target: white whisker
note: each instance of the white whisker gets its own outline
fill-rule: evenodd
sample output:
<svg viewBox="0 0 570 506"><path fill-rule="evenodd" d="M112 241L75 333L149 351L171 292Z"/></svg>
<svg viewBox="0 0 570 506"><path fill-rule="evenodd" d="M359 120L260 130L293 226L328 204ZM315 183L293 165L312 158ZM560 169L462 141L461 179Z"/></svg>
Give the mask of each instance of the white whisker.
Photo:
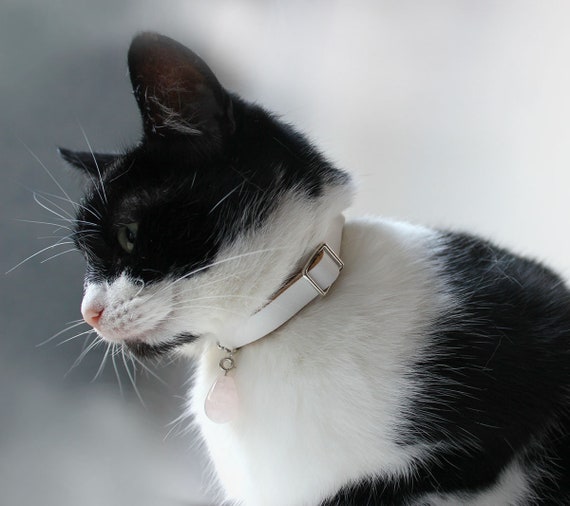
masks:
<svg viewBox="0 0 570 506"><path fill-rule="evenodd" d="M6 275L10 273L19 267L26 262L48 250L54 248L58 246L74 244L72 241L66 241L62 242L59 239L56 243L42 249L31 255L17 264L7 271L5 273Z"/></svg>
<svg viewBox="0 0 570 506"><path fill-rule="evenodd" d="M84 130L81 124L78 125L86 142L96 167L98 174L104 199L103 200L106 204L108 201L104 185L101 171L95 155L90 143Z"/></svg>
<svg viewBox="0 0 570 506"><path fill-rule="evenodd" d="M36 347L39 347L44 345L51 341L60 335L82 324L86 324L86 323L82 318L81 320L73 321L74 322L69 322L70 325L62 330L53 335L49 338L43 341L36 345Z"/></svg>
<svg viewBox="0 0 570 506"><path fill-rule="evenodd" d="M81 362L90 351L94 348L101 342L101 339L97 334L94 339L81 353L64 376L65 379ZM91 333L96 331L92 330L85 333Z"/></svg>
<svg viewBox="0 0 570 506"><path fill-rule="evenodd" d="M91 383L95 382L102 372L106 363L111 347L111 343L107 343L106 349L100 365L94 377L92 378Z"/></svg>
<svg viewBox="0 0 570 506"><path fill-rule="evenodd" d="M136 385L136 383L135 378L131 372L126 359L124 349L125 348L121 347L121 352L122 360L124 364L127 374L130 380L134 390L141 403L143 407L147 407ZM134 370L136 373L136 368Z"/></svg>
<svg viewBox="0 0 570 506"><path fill-rule="evenodd" d="M192 309L203 309L220 311L241 317L247 316L247 313L234 311L216 306L197 305L193 304L189 304L187 305L183 305L176 308L182 310L187 309L185 308ZM182 319L184 318L184 314L179 316L170 317L171 320Z"/></svg>
<svg viewBox="0 0 570 506"><path fill-rule="evenodd" d="M16 221L26 223L37 224L48 225L56 227L59 229L66 229L71 231L74 230L70 227L65 225L48 222L32 220L20 219L16 219L13 221Z"/></svg>
<svg viewBox="0 0 570 506"><path fill-rule="evenodd" d="M48 175L61 191L66 198L71 201L72 200L64 189L61 185L56 179L51 172L46 166L32 150L23 140L19 139L19 140L36 161L41 165Z"/></svg>
<svg viewBox="0 0 570 506"><path fill-rule="evenodd" d="M119 345L116 343L112 343L111 359L118 383L120 395L123 396L124 394L122 383L116 362L117 348Z"/></svg>
<svg viewBox="0 0 570 506"><path fill-rule="evenodd" d="M55 239L72 240L71 235L61 236L55 234L59 231L58 230L54 230L52 234L48 236L38 236L37 239L40 240L47 240L47 239L51 240Z"/></svg>
<svg viewBox="0 0 570 506"><path fill-rule="evenodd" d="M41 264L45 263L62 255L72 252L76 252L78 250L75 248L70 248L70 249L60 252L49 257L45 259L40 262Z"/></svg>
<svg viewBox="0 0 570 506"><path fill-rule="evenodd" d="M71 203L75 208L81 208L88 212L92 214L97 218L101 219L101 215L95 210L80 203L74 201L68 198L65 198L57 195L42 191L36 192L42 195L45 195Z"/></svg>
<svg viewBox="0 0 570 506"><path fill-rule="evenodd" d="M64 215L63 219L67 221L72 222L73 220L73 214L63 207L59 205L45 195L40 192L36 192L37 197L42 199L53 207L60 211Z"/></svg>
<svg viewBox="0 0 570 506"><path fill-rule="evenodd" d="M200 272L215 266L246 257L253 255L258 254L285 249L286 248L266 248L249 252L248 252L219 260L206 265L196 269L175 279L166 286L151 295L149 299L156 296L161 293L170 288L181 281Z"/></svg>
<svg viewBox="0 0 570 506"><path fill-rule="evenodd" d="M218 201L211 209L208 214L210 214L218 207L228 198L244 184L244 182L242 182L234 188Z"/></svg>
<svg viewBox="0 0 570 506"><path fill-rule="evenodd" d="M194 298L189 299L185 299L173 304L171 307L173 307L181 303L185 303L198 302L202 300L221 299L242 299L260 302L264 303L268 300L263 297L250 296L240 295L215 295L211 296L202 296Z"/></svg>
<svg viewBox="0 0 570 506"><path fill-rule="evenodd" d="M165 426L170 428L166 435L164 436L163 441L166 441L175 430L179 428L179 426L183 421L188 419L189 417L186 412L182 412L182 414L177 417ZM177 435L183 435L187 432L188 428L182 431L177 433Z"/></svg>
<svg viewBox="0 0 570 506"><path fill-rule="evenodd" d="M145 371L156 379L162 384L165 386L169 385L161 378L148 367L140 360L134 355L131 353L129 353L129 357L132 361L136 361L137 364L142 367Z"/></svg>
<svg viewBox="0 0 570 506"><path fill-rule="evenodd" d="M94 331L93 329L89 329L85 331L77 334L60 342L55 346L58 347L69 342L78 338L79 337L84 335L93 333Z"/></svg>
<svg viewBox="0 0 570 506"><path fill-rule="evenodd" d="M228 275L218 278L214 279L207 283L202 283L200 284L200 288L206 287L217 284L223 282L224 282L232 278L235 279L239 279L240 277L239 275L233 274L228 274ZM186 292L193 290L190 288L179 291L179 295L180 294L188 293Z"/></svg>
<svg viewBox="0 0 570 506"><path fill-rule="evenodd" d="M66 214L68 214L68 217L62 215L52 209L43 203L39 200L40 197L44 199L46 199L47 198L35 192L34 191L33 196L34 201L44 209L53 214L64 221L68 223L70 223L73 221L71 215L64 210L62 211Z"/></svg>
<svg viewBox="0 0 570 506"><path fill-rule="evenodd" d="M73 223L77 224L81 223L87 225L89 225L95 227L96 230L100 229L100 225L96 223L90 221L74 219L73 222Z"/></svg>

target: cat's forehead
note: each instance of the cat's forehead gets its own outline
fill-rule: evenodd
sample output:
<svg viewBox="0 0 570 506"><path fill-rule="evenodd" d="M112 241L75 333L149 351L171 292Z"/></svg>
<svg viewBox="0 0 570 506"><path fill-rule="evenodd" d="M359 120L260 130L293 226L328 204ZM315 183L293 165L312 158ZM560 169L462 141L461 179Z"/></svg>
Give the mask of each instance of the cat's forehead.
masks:
<svg viewBox="0 0 570 506"><path fill-rule="evenodd" d="M199 192L205 198L204 186L211 186L211 182L216 179L221 180L231 179L234 174L224 174L224 162L220 160L212 161L208 164L188 151L177 150L173 153L167 145L161 153L156 147L152 150L144 149L137 149L118 158L111 166L107 168L100 178L92 178L90 187L86 193L86 199L93 202L107 212L125 213L141 206L146 206L168 200L196 199Z"/></svg>
<svg viewBox="0 0 570 506"><path fill-rule="evenodd" d="M125 153L107 172L104 179L107 184L112 184L116 182L118 187L144 185L148 187L154 187L178 183L182 184L193 178L197 171L204 172L221 164L221 160L205 160L196 149L182 143L162 142L156 142L149 143L143 142L133 149Z"/></svg>

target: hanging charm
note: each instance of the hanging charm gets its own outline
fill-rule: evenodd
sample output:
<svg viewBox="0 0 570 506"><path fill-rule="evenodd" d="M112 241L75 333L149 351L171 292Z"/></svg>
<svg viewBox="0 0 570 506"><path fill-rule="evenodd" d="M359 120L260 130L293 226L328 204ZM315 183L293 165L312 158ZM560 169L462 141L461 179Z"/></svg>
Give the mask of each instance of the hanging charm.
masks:
<svg viewBox="0 0 570 506"><path fill-rule="evenodd" d="M224 374L218 377L210 389L207 395L204 406L205 412L208 418L215 423L223 424L232 421L237 415L239 404L239 400L236 386L234 378L228 374L231 370L235 368L235 362L233 355L237 350L231 350L218 344L219 348L228 354L220 360L219 365Z"/></svg>

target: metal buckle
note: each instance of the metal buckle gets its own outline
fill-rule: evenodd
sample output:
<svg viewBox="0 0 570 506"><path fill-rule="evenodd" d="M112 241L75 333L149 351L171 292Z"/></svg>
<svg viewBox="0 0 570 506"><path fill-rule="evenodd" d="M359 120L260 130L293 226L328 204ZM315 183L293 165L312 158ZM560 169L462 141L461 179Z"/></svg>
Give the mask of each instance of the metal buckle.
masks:
<svg viewBox="0 0 570 506"><path fill-rule="evenodd" d="M328 287L324 288L320 287L316 281L310 276L309 270L321 253L326 253L333 261L337 265L339 272L343 269L344 265L342 261L334 251L325 243L321 244L317 250L305 265L302 271L302 277L306 279L321 296L325 296L328 292L332 284Z"/></svg>

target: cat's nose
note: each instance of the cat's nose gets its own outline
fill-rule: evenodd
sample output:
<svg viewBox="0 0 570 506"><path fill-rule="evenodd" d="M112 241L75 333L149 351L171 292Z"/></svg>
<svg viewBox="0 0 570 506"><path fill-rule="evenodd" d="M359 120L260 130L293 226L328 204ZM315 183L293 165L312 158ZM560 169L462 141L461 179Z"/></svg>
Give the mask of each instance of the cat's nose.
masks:
<svg viewBox="0 0 570 506"><path fill-rule="evenodd" d="M87 306L88 307L82 307L81 311L85 322L95 328L98 328L98 324L104 310L103 309L91 307Z"/></svg>

